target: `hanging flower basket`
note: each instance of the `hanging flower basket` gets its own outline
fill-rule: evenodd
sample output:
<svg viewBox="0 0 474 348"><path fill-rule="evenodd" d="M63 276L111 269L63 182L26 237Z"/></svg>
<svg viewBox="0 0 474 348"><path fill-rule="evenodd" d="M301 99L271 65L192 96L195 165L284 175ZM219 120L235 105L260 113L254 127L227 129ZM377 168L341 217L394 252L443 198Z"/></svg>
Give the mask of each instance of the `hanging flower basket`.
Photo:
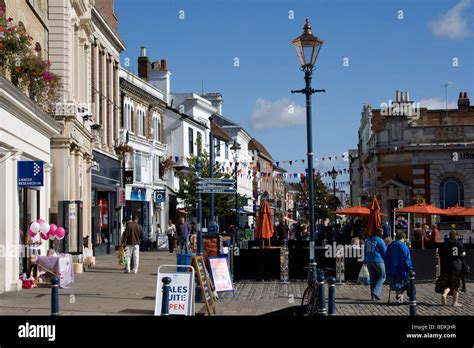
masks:
<svg viewBox="0 0 474 348"><path fill-rule="evenodd" d="M128 144L124 143L120 144L115 148L115 151L119 154L123 155L129 153L133 153L133 147Z"/></svg>

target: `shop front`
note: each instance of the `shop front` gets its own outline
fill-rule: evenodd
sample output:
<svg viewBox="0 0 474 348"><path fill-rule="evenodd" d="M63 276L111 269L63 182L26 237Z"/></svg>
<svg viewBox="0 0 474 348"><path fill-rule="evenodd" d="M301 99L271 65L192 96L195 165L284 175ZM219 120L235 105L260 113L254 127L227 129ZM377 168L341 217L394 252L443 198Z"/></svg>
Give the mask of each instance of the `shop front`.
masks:
<svg viewBox="0 0 474 348"><path fill-rule="evenodd" d="M109 254L115 251L119 244L120 240L120 229L121 225L120 212L120 203L118 197L120 193L120 176L121 164L119 160L94 150L93 155L94 161L91 169L92 185L92 221L91 219L92 240L88 242L93 247L94 255L98 255Z"/></svg>
<svg viewBox="0 0 474 348"><path fill-rule="evenodd" d="M135 216L138 218L138 223L143 226L144 234L144 241L147 242L150 240L150 234L152 230L151 221L151 217L153 212L152 199L152 190L144 186L127 186L126 193L126 220L129 221Z"/></svg>
<svg viewBox="0 0 474 348"><path fill-rule="evenodd" d="M24 246L29 224L41 218L48 222L48 216L51 203L51 157L50 138L60 133L62 127L50 117L44 113L27 97L20 92L18 88L2 77L0 77L0 205L0 245L3 250L0 260L0 293L21 290L21 284L19 277L26 267ZM44 256L48 247L48 243L43 243L40 251Z"/></svg>

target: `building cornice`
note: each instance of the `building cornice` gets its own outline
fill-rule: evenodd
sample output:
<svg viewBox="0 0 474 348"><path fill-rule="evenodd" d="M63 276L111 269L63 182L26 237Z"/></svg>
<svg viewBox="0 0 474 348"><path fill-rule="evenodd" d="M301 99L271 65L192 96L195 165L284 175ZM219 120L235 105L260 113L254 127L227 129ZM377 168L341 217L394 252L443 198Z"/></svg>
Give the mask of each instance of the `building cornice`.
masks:
<svg viewBox="0 0 474 348"><path fill-rule="evenodd" d="M127 94L125 95L133 96L150 105L154 108L159 109L163 113L166 107L166 103L162 100L152 95L141 88L123 78L120 78L120 88L121 92Z"/></svg>
<svg viewBox="0 0 474 348"><path fill-rule="evenodd" d="M117 51L120 52L124 51L126 48L124 41L120 38L119 34L114 31L108 24L96 8L92 8L92 21L104 35L112 44Z"/></svg>
<svg viewBox="0 0 474 348"><path fill-rule="evenodd" d="M14 85L3 77L0 76L0 107L4 108L10 112L22 121L33 128L35 128L49 138L62 132L63 126L54 120L54 118L47 114L30 99L26 96Z"/></svg>

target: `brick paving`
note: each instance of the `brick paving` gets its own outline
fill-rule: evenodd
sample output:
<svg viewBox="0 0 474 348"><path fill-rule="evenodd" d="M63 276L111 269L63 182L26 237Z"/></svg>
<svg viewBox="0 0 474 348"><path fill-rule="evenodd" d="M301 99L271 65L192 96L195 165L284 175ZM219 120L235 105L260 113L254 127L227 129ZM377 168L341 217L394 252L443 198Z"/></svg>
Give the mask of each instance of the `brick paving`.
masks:
<svg viewBox="0 0 474 348"><path fill-rule="evenodd" d="M156 286L156 270L160 264L176 264L176 254L161 252L142 252L140 256L140 270L138 274L125 274L122 268L118 265L116 255L111 255L98 257L96 267L81 274L76 274L72 289L60 289L60 305L61 315L153 315L154 310ZM217 306L217 315L260 315L288 307L300 304L302 295L306 287L305 282L291 282L286 284L274 281L275 282L239 282L235 284L235 293L221 293ZM369 287L356 284L336 285L336 297L337 315L354 316L409 315L409 304L398 305L394 303L394 295L392 292L392 304L387 306L388 286L384 287L381 301L377 303L370 302ZM0 315L50 315L50 289L46 288L24 289L19 292L0 295ZM440 296L434 292L434 284L430 283L417 284L418 315L474 315L474 283L467 283L467 294L460 294L460 301L464 307L440 306ZM196 303L196 314L204 314L203 304Z"/></svg>

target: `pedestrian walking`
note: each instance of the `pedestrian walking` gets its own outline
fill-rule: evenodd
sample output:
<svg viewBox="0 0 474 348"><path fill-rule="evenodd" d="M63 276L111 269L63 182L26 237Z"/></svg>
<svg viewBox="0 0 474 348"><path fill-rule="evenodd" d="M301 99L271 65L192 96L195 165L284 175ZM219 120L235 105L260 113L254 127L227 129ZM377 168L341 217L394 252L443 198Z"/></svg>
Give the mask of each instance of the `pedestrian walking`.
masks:
<svg viewBox="0 0 474 348"><path fill-rule="evenodd" d="M187 254L189 252L188 241L189 236L191 231L191 226L185 221L184 217L181 217L179 221L181 221L180 222L177 229L177 235L179 240L181 253L185 253Z"/></svg>
<svg viewBox="0 0 474 348"><path fill-rule="evenodd" d="M447 304L447 298L448 294L452 294L453 298L453 307L459 307L462 305L458 302L459 294L459 287L461 286L462 270L462 262L463 258L466 254L463 244L457 239L458 235L454 229L449 232L449 237L438 250L438 254L440 259L440 276L436 281L435 292L442 294L441 299L442 306Z"/></svg>
<svg viewBox="0 0 474 348"><path fill-rule="evenodd" d="M406 244L406 235L402 232L397 232L395 238L397 239L389 245L386 252L385 259L386 276L390 286L390 290L395 291L396 295L395 297L398 303L403 303L403 292L408 289L409 282L408 277L410 271L413 268L409 249Z"/></svg>
<svg viewBox="0 0 474 348"><path fill-rule="evenodd" d="M143 227L138 223L138 217L134 216L131 222L127 223L125 231L121 239L121 245L125 248L127 261L126 271L124 272L128 273L132 272L136 274L138 272L139 262L139 253L140 243L143 241L144 235ZM133 262L133 269L131 270L131 262Z"/></svg>
<svg viewBox="0 0 474 348"><path fill-rule="evenodd" d="M172 220L169 220L168 223L168 227L166 233L168 238L168 242L169 252L172 253L173 253L175 241L176 231L176 227L173 223Z"/></svg>
<svg viewBox="0 0 474 348"><path fill-rule="evenodd" d="M367 266L370 276L370 280L371 296L372 300L379 301L383 286L383 284L386 278L385 265L384 261L386 252L386 245L382 238L383 236L383 229L379 227L375 231L374 235L368 238L365 243L365 249L364 262Z"/></svg>

